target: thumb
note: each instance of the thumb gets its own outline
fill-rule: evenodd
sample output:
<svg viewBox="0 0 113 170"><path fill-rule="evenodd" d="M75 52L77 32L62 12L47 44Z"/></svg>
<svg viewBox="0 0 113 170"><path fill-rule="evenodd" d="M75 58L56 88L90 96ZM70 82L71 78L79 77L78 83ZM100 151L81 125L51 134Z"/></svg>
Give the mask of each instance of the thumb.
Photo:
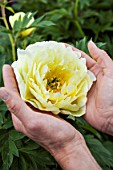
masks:
<svg viewBox="0 0 113 170"><path fill-rule="evenodd" d="M3 88L0 88L0 98L5 102L7 106L9 111L13 114L20 120L24 123L25 121L26 123L26 119L29 117L31 110L26 104L20 97L20 96L13 92L11 92L7 89L5 87L1 87Z"/></svg>

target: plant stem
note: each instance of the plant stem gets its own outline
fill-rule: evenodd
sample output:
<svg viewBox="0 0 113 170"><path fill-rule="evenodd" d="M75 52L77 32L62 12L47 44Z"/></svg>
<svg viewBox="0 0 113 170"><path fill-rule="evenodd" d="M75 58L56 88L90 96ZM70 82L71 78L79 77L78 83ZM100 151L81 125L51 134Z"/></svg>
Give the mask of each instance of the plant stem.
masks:
<svg viewBox="0 0 113 170"><path fill-rule="evenodd" d="M74 22L78 29L83 38L85 37L84 31L82 29L78 21L79 20L75 20Z"/></svg>
<svg viewBox="0 0 113 170"><path fill-rule="evenodd" d="M11 44L12 48L12 51L13 61L17 60L16 59L15 47L15 43L13 38L11 34L8 34ZM9 29L9 27L6 17L5 8L3 4L1 7L1 11L4 23L6 28ZM5 3L8 1L4 0L4 4Z"/></svg>
<svg viewBox="0 0 113 170"><path fill-rule="evenodd" d="M79 0L76 0L74 7L74 15L77 20L78 17L78 6Z"/></svg>
<svg viewBox="0 0 113 170"><path fill-rule="evenodd" d="M78 8L79 0L76 0L74 8L74 15L75 19L74 23L77 27L79 31L83 38L84 36L85 38L85 35L78 20Z"/></svg>

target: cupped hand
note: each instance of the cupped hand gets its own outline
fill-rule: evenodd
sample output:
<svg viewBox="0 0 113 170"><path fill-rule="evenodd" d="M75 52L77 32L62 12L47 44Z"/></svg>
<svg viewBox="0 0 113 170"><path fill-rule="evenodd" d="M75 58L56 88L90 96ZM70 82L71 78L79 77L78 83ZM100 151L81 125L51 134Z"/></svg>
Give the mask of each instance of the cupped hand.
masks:
<svg viewBox="0 0 113 170"><path fill-rule="evenodd" d="M41 145L52 154L55 156L59 153L61 149L65 149L67 146L67 144L69 148L74 140L74 145L77 143L84 141L83 137L82 136L75 128L65 121L57 116L55 116L50 113L46 114L46 112L41 112L37 109L33 109L26 104L20 97L17 86L13 70L9 65L4 65L3 70L3 75L4 83L5 87L0 88L0 98L2 98L6 104L8 108L11 113L14 126L16 130L21 132L36 142Z"/></svg>
<svg viewBox="0 0 113 170"><path fill-rule="evenodd" d="M100 49L91 41L88 43L88 47L91 57L88 56L88 55L81 51L82 57L86 58L86 62L88 69L94 73L96 77L97 80L96 81L93 85L91 89L88 94L87 106L86 113L84 116L85 119L93 126L99 130L109 134L113 135L113 62L106 52ZM72 47L73 50L77 50L76 48Z"/></svg>
<svg viewBox="0 0 113 170"><path fill-rule="evenodd" d="M21 132L30 138L34 141L42 146L52 154L63 170L75 170L75 166L78 170L90 169L95 170L101 170L100 166L97 163L86 146L85 141L82 135L72 126L67 122L59 117L46 112L42 112L36 109L33 109L26 104L20 97L17 86L13 70L9 65L5 65L3 68L3 75L4 83L5 87L0 88L0 98L3 99L11 113L14 126L16 130Z"/></svg>

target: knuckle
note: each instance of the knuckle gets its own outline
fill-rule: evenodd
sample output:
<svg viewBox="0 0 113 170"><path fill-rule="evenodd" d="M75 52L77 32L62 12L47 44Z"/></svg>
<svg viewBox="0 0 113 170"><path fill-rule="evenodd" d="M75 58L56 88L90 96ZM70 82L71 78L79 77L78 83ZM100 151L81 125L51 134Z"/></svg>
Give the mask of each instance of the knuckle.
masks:
<svg viewBox="0 0 113 170"><path fill-rule="evenodd" d="M11 113L15 113L18 112L16 104L14 101L10 101L7 105L9 110Z"/></svg>
<svg viewBox="0 0 113 170"><path fill-rule="evenodd" d="M41 131L43 125L42 124L38 119L34 119L36 120L32 120L28 122L27 123L25 126L27 131L31 133L31 132L40 131Z"/></svg>
<svg viewBox="0 0 113 170"><path fill-rule="evenodd" d="M28 131L34 131L38 129L38 125L36 121L34 119L33 121L27 122L27 124L25 126Z"/></svg>
<svg viewBox="0 0 113 170"><path fill-rule="evenodd" d="M98 76L98 75L102 70L102 69L97 63L93 65L90 69L90 71L91 71L96 75L94 76Z"/></svg>

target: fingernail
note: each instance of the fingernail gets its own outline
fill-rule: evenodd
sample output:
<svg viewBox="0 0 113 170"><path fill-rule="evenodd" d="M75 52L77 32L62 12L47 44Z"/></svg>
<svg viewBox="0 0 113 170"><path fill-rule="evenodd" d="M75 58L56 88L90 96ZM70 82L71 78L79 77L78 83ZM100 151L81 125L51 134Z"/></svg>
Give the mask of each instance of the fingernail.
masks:
<svg viewBox="0 0 113 170"><path fill-rule="evenodd" d="M8 99L9 95L9 93L5 90L2 88L0 90L0 98L4 101L6 101Z"/></svg>

